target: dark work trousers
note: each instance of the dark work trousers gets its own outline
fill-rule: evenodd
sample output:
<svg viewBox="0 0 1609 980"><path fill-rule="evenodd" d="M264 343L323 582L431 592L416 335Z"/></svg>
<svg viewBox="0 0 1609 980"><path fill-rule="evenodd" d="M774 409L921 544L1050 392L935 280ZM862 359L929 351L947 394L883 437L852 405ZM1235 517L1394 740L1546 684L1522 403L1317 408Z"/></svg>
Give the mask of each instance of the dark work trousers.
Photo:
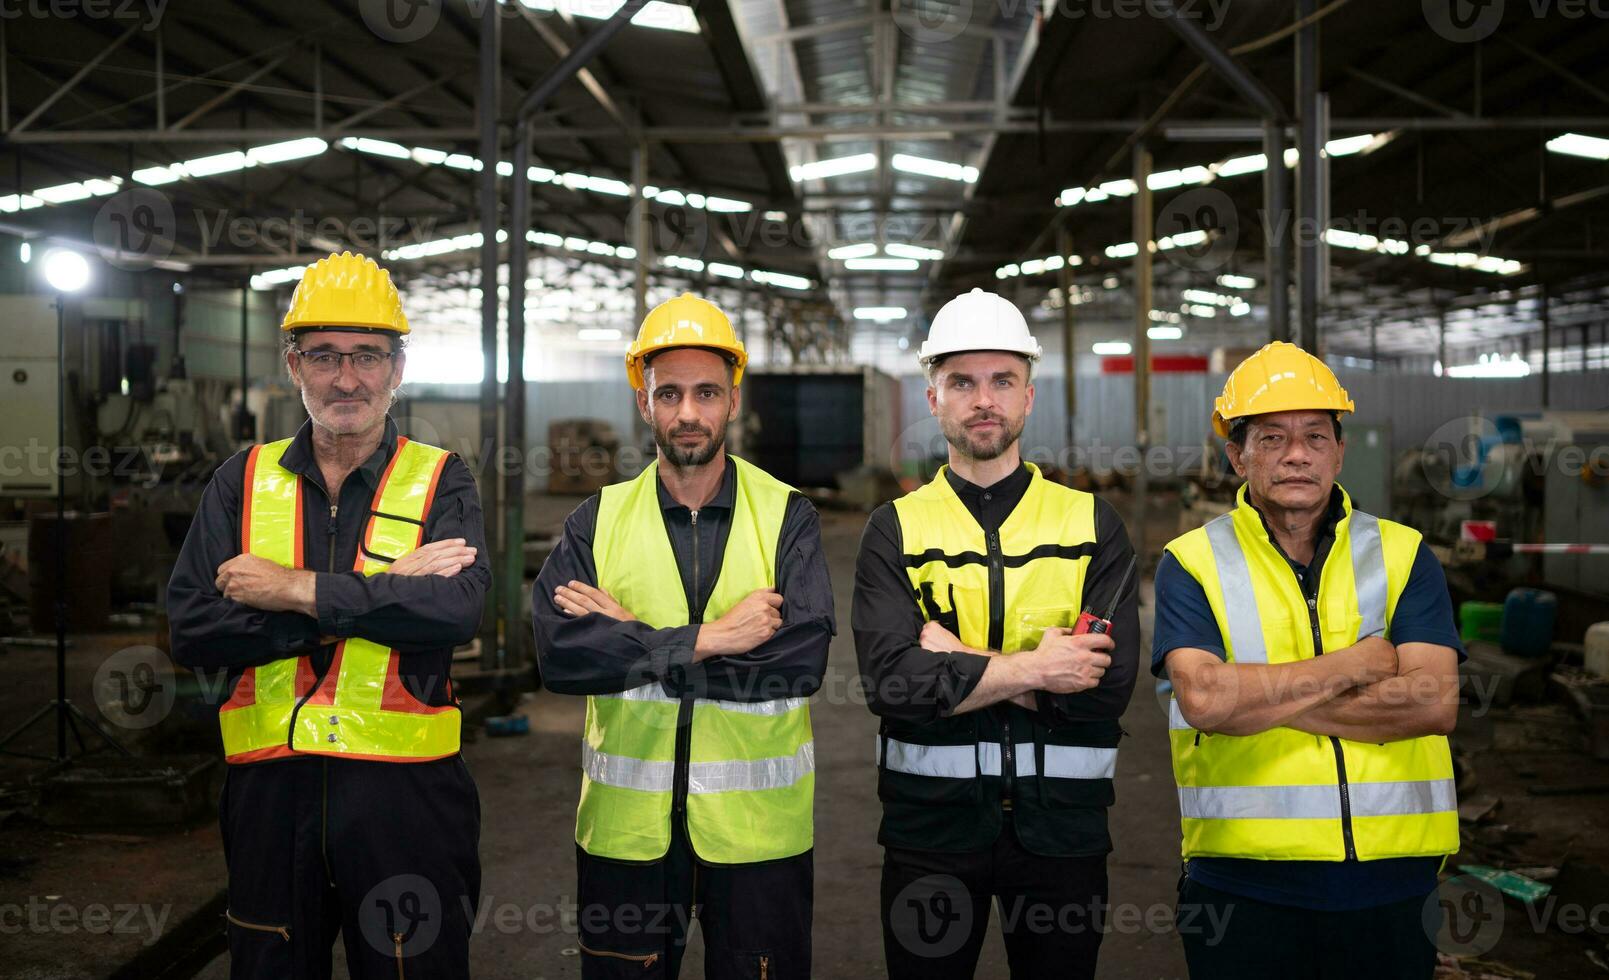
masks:
<svg viewBox="0 0 1609 980"><path fill-rule="evenodd" d="M1093 978L1106 917L1107 881L1106 856L1043 857L1024 850L1008 816L991 850L959 853L886 848L880 887L885 956L890 980L944 980L973 977L988 927L992 902L998 902L1011 976L1016 980Z"/></svg>
<svg viewBox="0 0 1609 980"><path fill-rule="evenodd" d="M672 840L667 856L655 862L623 862L592 856L577 848L578 906L582 975L585 980L672 980L679 975L690 922L696 917L705 940L705 980L807 980L811 975L811 930L813 903L813 852L761 863L734 865L709 864L698 859L689 844L683 819L672 820Z"/></svg>
<svg viewBox="0 0 1609 980"><path fill-rule="evenodd" d="M343 939L350 976L357 980L468 977L468 943L480 889L478 791L461 756L428 762L398 763L312 758L229 767L219 808L228 873L228 929L232 980L327 980L331 975L331 950L338 933Z"/></svg>
<svg viewBox="0 0 1609 980"><path fill-rule="evenodd" d="M1433 929L1426 928L1424 915L1428 896L1356 911L1320 911L1265 903L1213 888L1187 878L1181 883L1176 920L1192 980L1431 980L1437 960Z"/></svg>

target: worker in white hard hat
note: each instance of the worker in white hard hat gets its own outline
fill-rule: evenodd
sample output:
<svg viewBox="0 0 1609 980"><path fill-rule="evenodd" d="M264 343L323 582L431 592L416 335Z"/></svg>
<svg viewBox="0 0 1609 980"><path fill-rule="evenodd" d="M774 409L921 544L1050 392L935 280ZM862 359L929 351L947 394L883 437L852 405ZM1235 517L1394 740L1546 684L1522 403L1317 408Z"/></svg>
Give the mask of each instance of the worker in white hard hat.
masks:
<svg viewBox="0 0 1609 980"><path fill-rule="evenodd" d="M1364 513L1337 482L1346 448L1340 416L1355 406L1325 363L1290 343L1274 342L1247 358L1230 375L1211 418L1236 473L1245 479L1232 511L1170 542L1157 570L1152 670L1161 678L1179 798L1185 876L1180 880L1179 927L1192 980L1308 977L1429 979L1436 970L1435 923L1425 913L1443 859L1461 846L1448 734L1456 723L1460 646L1442 568L1415 529Z"/></svg>
<svg viewBox="0 0 1609 980"><path fill-rule="evenodd" d="M1012 977L1093 977L1107 897L1108 809L1112 802L1120 716L1128 703L1137 671L1139 636L1132 547L1115 509L1093 496L1051 482L1021 456L1019 440L1035 399L1031 369L1042 353L1019 309L998 295L975 289L950 301L938 313L918 357L929 381L927 399L948 443L948 462L929 484L873 512L859 551L851 625L870 707L881 719L876 759L883 816L878 839L885 849L880 898L886 963L892 980L971 977L986 934L992 902L998 901ZM1083 610L1096 610L1101 625L1089 632Z"/></svg>

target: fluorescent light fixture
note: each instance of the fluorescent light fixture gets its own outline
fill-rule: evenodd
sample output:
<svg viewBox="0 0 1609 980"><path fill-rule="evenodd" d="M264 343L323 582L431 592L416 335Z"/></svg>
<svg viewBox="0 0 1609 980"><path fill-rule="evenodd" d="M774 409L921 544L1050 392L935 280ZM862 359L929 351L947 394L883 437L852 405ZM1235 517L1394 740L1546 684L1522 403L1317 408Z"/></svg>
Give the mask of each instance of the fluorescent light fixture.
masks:
<svg viewBox="0 0 1609 980"><path fill-rule="evenodd" d="M1365 152L1370 152L1377 148L1376 141L1380 139L1379 146L1389 141L1389 135L1383 139L1374 134L1364 134L1356 136L1335 139L1326 143L1324 149L1326 155L1332 157L1345 156Z"/></svg>
<svg viewBox="0 0 1609 980"><path fill-rule="evenodd" d="M978 177L978 170L974 167L906 154L894 154L890 161L894 169L909 173L969 183L975 183Z"/></svg>
<svg viewBox="0 0 1609 980"><path fill-rule="evenodd" d="M1514 275L1524 270L1524 264L1516 260L1506 259L1495 256L1484 256L1468 252L1449 253L1433 252L1426 256L1432 263L1502 275Z"/></svg>
<svg viewBox="0 0 1609 980"><path fill-rule="evenodd" d="M1181 294L1182 298L1190 302L1224 306L1232 306L1241 301L1238 297L1215 293L1207 290L1192 288L1183 289Z"/></svg>
<svg viewBox="0 0 1609 980"><path fill-rule="evenodd" d="M1156 243L1158 250L1165 250L1180 247L1188 247L1206 242L1209 234L1203 230L1188 230L1172 236L1165 236Z"/></svg>
<svg viewBox="0 0 1609 980"><path fill-rule="evenodd" d="M1257 281L1251 277L1233 274L1223 274L1217 277L1217 284L1226 288L1243 289L1251 289L1256 287Z"/></svg>
<svg viewBox="0 0 1609 980"><path fill-rule="evenodd" d="M786 211L772 210L767 210L763 216L765 220L775 222L785 222L789 219Z"/></svg>
<svg viewBox="0 0 1609 980"><path fill-rule="evenodd" d="M246 152L251 164L274 164L317 155L324 153L328 148L327 142L317 137L305 137L251 148Z"/></svg>
<svg viewBox="0 0 1609 980"><path fill-rule="evenodd" d="M702 260L675 255L668 255L661 258L662 264L670 268L693 272L702 272L705 264Z"/></svg>
<svg viewBox="0 0 1609 980"><path fill-rule="evenodd" d="M793 180L800 182L839 176L872 170L877 164L877 156L870 152L843 157L818 161L791 167L790 174Z"/></svg>
<svg viewBox="0 0 1609 980"><path fill-rule="evenodd" d="M745 213L753 210L753 205L745 201L715 196L709 196L704 199L704 207L707 211L722 213Z"/></svg>
<svg viewBox="0 0 1609 980"><path fill-rule="evenodd" d="M856 320L868 320L881 322L903 318L908 314L904 307L889 306L883 307L859 307L854 309L853 315Z"/></svg>
<svg viewBox="0 0 1609 980"><path fill-rule="evenodd" d="M878 258L858 258L845 260L845 268L854 271L914 271L918 269L920 263L914 259L876 257Z"/></svg>
<svg viewBox="0 0 1609 980"><path fill-rule="evenodd" d="M177 164L170 166L163 166L135 169L131 176L136 182L151 186L161 185L174 182L185 176Z"/></svg>
<svg viewBox="0 0 1609 980"><path fill-rule="evenodd" d="M344 148L368 154L406 160L411 159L412 155L409 148L394 142L362 137L348 137L340 140L339 145Z"/></svg>
<svg viewBox="0 0 1609 980"><path fill-rule="evenodd" d="M1125 341L1107 341L1094 343L1091 348L1093 353L1100 356L1122 356L1132 354L1132 345Z"/></svg>
<svg viewBox="0 0 1609 980"><path fill-rule="evenodd" d="M1267 165L1266 155L1261 153L1228 159L1210 168L1219 177L1230 177L1259 172L1265 170Z"/></svg>
<svg viewBox="0 0 1609 980"><path fill-rule="evenodd" d="M630 19L635 26L690 33L700 33L697 18L691 9L683 5L667 3L662 0L651 0ZM529 0L517 0L521 5L533 10L546 11L561 11L568 14L595 19L608 19L623 4L618 0Z"/></svg>
<svg viewBox="0 0 1609 980"><path fill-rule="evenodd" d="M249 158L242 151L233 151L185 161L177 165L184 175L191 177L203 177L240 170L248 166Z"/></svg>
<svg viewBox="0 0 1609 980"><path fill-rule="evenodd" d="M1183 335L1183 328L1179 326L1166 325L1148 327L1147 335L1150 340L1180 340Z"/></svg>
<svg viewBox="0 0 1609 980"><path fill-rule="evenodd" d="M1206 183L1212 179L1213 174L1207 167L1193 166L1181 169L1156 172L1147 176L1147 187L1152 190L1164 190L1180 186Z"/></svg>
<svg viewBox="0 0 1609 980"><path fill-rule="evenodd" d="M709 262L706 267L710 274L725 278L740 279L744 277L744 270L738 266L716 262Z"/></svg>
<svg viewBox="0 0 1609 980"><path fill-rule="evenodd" d="M59 248L50 250L45 256L43 263L43 274L48 284L58 293L75 293L81 290L88 284L90 277L89 265L84 255L69 249Z"/></svg>
<svg viewBox="0 0 1609 980"><path fill-rule="evenodd" d="M588 341L618 341L622 335L622 331L617 328L583 328L578 330L576 335L579 340Z"/></svg>
<svg viewBox="0 0 1609 980"><path fill-rule="evenodd" d="M1197 304L1187 304L1183 310L1193 316L1205 318L1214 318L1217 314L1217 308L1213 306Z"/></svg>
<svg viewBox="0 0 1609 980"><path fill-rule="evenodd" d="M808 290L811 286L811 282L806 278L794 275L764 270L753 270L750 274L750 278L763 284L798 290Z"/></svg>
<svg viewBox="0 0 1609 980"><path fill-rule="evenodd" d="M884 252L889 256L922 260L941 260L944 256L943 250L938 249L902 243L891 243L884 246Z"/></svg>
<svg viewBox="0 0 1609 980"><path fill-rule="evenodd" d="M1138 255L1138 245L1132 241L1106 247L1103 251L1108 258L1129 258Z"/></svg>
<svg viewBox="0 0 1609 980"><path fill-rule="evenodd" d="M31 244L24 240L19 247L19 261L23 264L28 264L31 260L31 255L32 251Z"/></svg>
<svg viewBox="0 0 1609 980"><path fill-rule="evenodd" d="M1529 364L1516 353L1506 359L1497 354L1481 354L1478 362L1474 364L1450 366L1443 373L1448 376L1463 378L1519 378L1528 376L1531 370Z"/></svg>
<svg viewBox="0 0 1609 980"><path fill-rule="evenodd" d="M829 259L838 260L869 257L877 254L877 244L869 242L838 246L829 250L827 254Z"/></svg>
<svg viewBox="0 0 1609 980"><path fill-rule="evenodd" d="M1548 150L1558 153L1599 160L1609 160L1609 140L1575 133L1567 133L1548 141L1545 145Z"/></svg>

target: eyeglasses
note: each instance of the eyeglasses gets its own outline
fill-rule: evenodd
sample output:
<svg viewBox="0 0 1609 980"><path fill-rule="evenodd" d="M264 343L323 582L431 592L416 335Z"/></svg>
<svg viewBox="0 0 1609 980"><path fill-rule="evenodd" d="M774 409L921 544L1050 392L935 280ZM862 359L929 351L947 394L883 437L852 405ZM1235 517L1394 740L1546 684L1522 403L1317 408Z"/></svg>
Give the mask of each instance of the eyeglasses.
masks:
<svg viewBox="0 0 1609 980"><path fill-rule="evenodd" d="M315 373L330 375L339 373L343 359L350 358L354 368L361 374L375 373L388 364L393 357L393 353L368 350L361 350L353 352L341 352L330 350L305 351L298 348L295 351L305 366Z"/></svg>

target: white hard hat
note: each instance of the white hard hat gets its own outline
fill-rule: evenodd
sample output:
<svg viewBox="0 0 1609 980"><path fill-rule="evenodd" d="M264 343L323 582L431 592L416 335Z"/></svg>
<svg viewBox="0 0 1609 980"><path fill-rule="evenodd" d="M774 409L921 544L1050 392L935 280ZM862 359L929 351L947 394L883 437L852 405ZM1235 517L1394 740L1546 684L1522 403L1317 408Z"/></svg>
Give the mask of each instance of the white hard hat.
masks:
<svg viewBox="0 0 1609 980"><path fill-rule="evenodd" d="M1037 362L1043 349L1029 332L1025 317L1015 305L997 294L974 288L970 292L955 297L942 307L933 320L928 337L919 350L919 363L925 368L935 360L959 352L994 350L1016 353Z"/></svg>

